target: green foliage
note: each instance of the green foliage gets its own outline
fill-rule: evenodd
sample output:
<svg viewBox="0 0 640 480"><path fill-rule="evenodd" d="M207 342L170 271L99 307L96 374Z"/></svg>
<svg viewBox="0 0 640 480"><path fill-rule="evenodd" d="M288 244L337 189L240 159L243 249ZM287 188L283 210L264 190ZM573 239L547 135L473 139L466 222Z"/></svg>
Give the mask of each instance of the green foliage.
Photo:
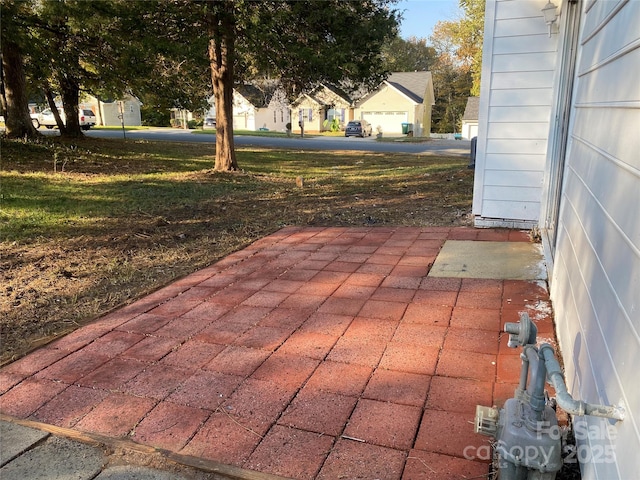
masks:
<svg viewBox="0 0 640 480"><path fill-rule="evenodd" d="M461 128L461 120L464 113L472 82L471 76L468 71L462 71L454 66L445 64L439 64L437 68L433 73L434 83L434 91L436 99L435 105L432 112L432 131L435 133L446 133L459 132Z"/></svg>
<svg viewBox="0 0 640 480"><path fill-rule="evenodd" d="M384 46L383 51L384 66L385 70L392 72L402 72L425 71L431 70L437 59L437 54L435 48L427 45L427 39L423 38L411 37L407 40L397 37Z"/></svg>
<svg viewBox="0 0 640 480"><path fill-rule="evenodd" d="M170 113L168 109L159 108L155 105L151 105L143 104L141 107L141 115L142 125L148 126L163 127L170 126Z"/></svg>
<svg viewBox="0 0 640 480"><path fill-rule="evenodd" d="M372 0L368 2L336 0L326 0L322 2L292 0L288 1L273 0L257 2L239 2L241 6L236 15L237 26L236 49L239 61L247 67L236 71L257 75L266 75L282 79L287 90L295 95L320 83L338 84L347 80L356 88L360 85L377 86L386 76L381 52L385 45L397 34L398 12L391 7L396 0Z"/></svg>

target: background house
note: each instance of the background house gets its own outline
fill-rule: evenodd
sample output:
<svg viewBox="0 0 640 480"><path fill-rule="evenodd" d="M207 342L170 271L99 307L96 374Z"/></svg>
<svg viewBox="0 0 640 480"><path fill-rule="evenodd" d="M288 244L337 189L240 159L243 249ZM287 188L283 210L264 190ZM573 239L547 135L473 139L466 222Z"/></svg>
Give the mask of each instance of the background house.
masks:
<svg viewBox="0 0 640 480"><path fill-rule="evenodd" d="M121 120L119 116L122 108L125 124L127 126L137 126L141 125L141 115L140 108L142 104L135 96L127 95L120 99L103 101L87 93L83 93L79 99L79 108L92 110L96 117L96 125L101 126L121 126ZM60 97L56 97L56 103L61 109L62 105Z"/></svg>
<svg viewBox="0 0 640 480"><path fill-rule="evenodd" d="M351 99L345 93L334 87L321 84L309 92L301 95L291 104L291 117L292 131L295 133L301 133L300 122L304 122L304 132L319 132L331 129L329 125L335 117L341 124L345 124L350 118Z"/></svg>
<svg viewBox="0 0 640 480"><path fill-rule="evenodd" d="M290 108L284 92L275 84L259 86L248 84L235 87L233 94L233 130L253 130L266 129L274 131L286 131L286 124L290 122ZM205 116L215 118L216 114L215 107L215 97L211 96L209 100L210 108Z"/></svg>
<svg viewBox="0 0 640 480"><path fill-rule="evenodd" d="M84 92L79 99L78 108L92 110L96 118L96 125L101 126L121 126L120 115L123 111L124 123L127 126L137 126L141 125L141 116L140 107L142 104L138 99L130 95L125 95L122 99L102 101L95 97ZM45 109L49 108L47 104L40 104L33 102L29 104L30 114L35 114ZM59 95L54 98L57 108L62 109L62 100Z"/></svg>
<svg viewBox="0 0 640 480"><path fill-rule="evenodd" d="M478 123L479 101L479 97L469 97L465 109L462 119L461 134L463 139L469 139L469 140L478 135Z"/></svg>
<svg viewBox="0 0 640 480"><path fill-rule="evenodd" d="M627 418L618 423L595 417L582 417L592 434L577 437L583 479L637 479L640 466L640 384L637 380L640 345L640 155L640 84L640 2L631 0L554 0L560 17L548 27L541 11L548 0L486 1L483 64L473 205L476 226L540 227L547 263L558 338L569 390L575 398L595 403L624 405Z"/></svg>
<svg viewBox="0 0 640 480"><path fill-rule="evenodd" d="M122 113L125 126L139 126L142 124L141 119L141 112L140 108L142 104L138 99L130 95L126 95L121 99L103 102L93 97L89 97L89 101L82 103L88 105L91 110L96 114L98 125L107 126L121 126L121 121L120 116Z"/></svg>
<svg viewBox="0 0 640 480"><path fill-rule="evenodd" d="M378 128L385 134L402 134L402 123L413 123L413 131L415 136L428 136L431 129L431 115L435 97L431 72L423 71L421 72L395 72L374 91L356 103L354 118L368 120L372 125L375 132Z"/></svg>

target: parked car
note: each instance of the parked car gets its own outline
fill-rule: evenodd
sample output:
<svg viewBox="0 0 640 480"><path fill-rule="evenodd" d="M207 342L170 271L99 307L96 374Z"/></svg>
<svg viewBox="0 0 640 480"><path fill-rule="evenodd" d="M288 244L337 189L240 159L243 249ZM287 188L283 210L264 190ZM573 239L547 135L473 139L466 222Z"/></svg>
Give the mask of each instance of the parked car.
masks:
<svg viewBox="0 0 640 480"><path fill-rule="evenodd" d="M57 125L55 118L51 109L46 109L38 114L32 114L31 116L34 127L37 128L44 126L49 129L51 129L58 126ZM79 109L79 121L80 125L83 130L88 130L96 124L96 117L91 109ZM63 109L58 109L63 122L67 122Z"/></svg>
<svg viewBox="0 0 640 480"><path fill-rule="evenodd" d="M345 129L345 137L354 136L358 136L363 137L372 135L372 126L368 121L364 120L353 120L349 121Z"/></svg>
<svg viewBox="0 0 640 480"><path fill-rule="evenodd" d="M216 119L212 117L206 117L203 124L205 128L216 128Z"/></svg>

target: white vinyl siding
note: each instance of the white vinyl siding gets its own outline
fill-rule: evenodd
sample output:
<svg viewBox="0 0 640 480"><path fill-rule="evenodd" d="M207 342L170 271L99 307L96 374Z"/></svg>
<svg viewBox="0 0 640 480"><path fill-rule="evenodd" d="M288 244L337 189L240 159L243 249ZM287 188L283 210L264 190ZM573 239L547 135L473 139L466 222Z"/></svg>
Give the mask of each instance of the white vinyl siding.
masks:
<svg viewBox="0 0 640 480"><path fill-rule="evenodd" d="M562 180L559 198L559 215L546 253L551 265L550 282L556 329L568 387L574 397L587 402L625 406L626 416L622 423L586 416L574 420L588 423L592 435L578 438L578 451L583 453L582 474L583 480L636 479L640 470L640 385L637 379L640 360L640 82L640 0L580 0L577 4L576 49L570 50L570 0L555 0L560 16L550 35L540 12L548 0L487 0L473 210L477 226L508 226L522 222L541 223L544 229L555 206L555 192L547 187L550 178ZM613 439L602 435L609 427L614 431ZM560 58L576 59L575 74L572 62L561 62ZM554 170L554 161L558 160L563 169ZM566 106L570 114L568 118L561 116Z"/></svg>
<svg viewBox="0 0 640 480"><path fill-rule="evenodd" d="M582 5L582 25L571 122L567 152L551 292L556 314L557 333L564 360L566 381L573 395L590 402L625 405L626 419L615 424L615 438L610 441L600 438L583 439L580 443L585 451L597 451L608 447L615 453L616 463L590 462L582 465L582 479L637 478L640 467L640 385L637 380L640 363L640 147L640 85L637 80L640 74L640 2L623 0L589 1ZM593 431L601 431L612 422L592 417L585 417Z"/></svg>
<svg viewBox="0 0 640 480"><path fill-rule="evenodd" d="M484 46L477 157L473 209L477 226L514 226L513 221L534 226L539 218L551 107L553 99L553 84L557 53L557 35L550 39L540 11L546 2L542 0L488 1L484 35L492 37ZM505 186L505 179L517 180L511 187Z"/></svg>

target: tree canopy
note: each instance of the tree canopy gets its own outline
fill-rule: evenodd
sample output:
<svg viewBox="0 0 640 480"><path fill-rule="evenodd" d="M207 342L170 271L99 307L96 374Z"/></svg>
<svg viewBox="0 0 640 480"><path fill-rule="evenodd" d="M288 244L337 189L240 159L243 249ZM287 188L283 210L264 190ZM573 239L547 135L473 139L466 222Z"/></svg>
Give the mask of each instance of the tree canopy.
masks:
<svg viewBox="0 0 640 480"><path fill-rule="evenodd" d="M251 78L259 75L278 78L291 97L310 89L322 82L348 84L355 88L364 85L371 87L380 83L388 73L383 69L382 47L397 34L398 15L391 7L395 0L378 0L356 1L326 0L322 2L322 8L318 8L318 2L293 0L251 1L239 0L234 2L209 2L204 5L209 35L209 55L216 108L217 147L215 168L220 171L237 169L233 147L231 98L234 82L241 78Z"/></svg>
<svg viewBox="0 0 640 480"><path fill-rule="evenodd" d="M485 0L459 0L459 4L463 14L458 20L438 22L434 28L431 40L439 55L447 57L447 63L456 65L470 73L472 79L471 96L478 96L480 92L480 84L482 57L485 4Z"/></svg>
<svg viewBox="0 0 640 480"><path fill-rule="evenodd" d="M234 156L230 95L236 83L259 76L279 78L291 97L322 82L360 87L377 85L386 76L381 53L384 45L397 34L399 15L392 7L396 0L368 0L362 1L324 0L320 9L317 1L283 0L252 1L248 0L157 0L142 2L122 0L7 0L2 2L3 84L3 106L9 119L21 120L30 135L28 113L24 99L16 103L13 85L22 86L21 99L30 92L42 91L54 111L54 93L61 96L68 124L58 121L62 133L69 136L82 135L77 119L78 97L83 90L102 98L114 98L126 92L152 95L157 102L191 110L201 109L209 91L213 90L218 111L217 136L221 139L216 154L216 169L237 169ZM5 46L14 54L7 56Z"/></svg>
<svg viewBox="0 0 640 480"><path fill-rule="evenodd" d="M389 71L397 72L430 71L437 60L437 52L433 46L428 45L426 38L420 38L413 36L406 39L396 37L384 46L383 51L383 59L385 68Z"/></svg>

